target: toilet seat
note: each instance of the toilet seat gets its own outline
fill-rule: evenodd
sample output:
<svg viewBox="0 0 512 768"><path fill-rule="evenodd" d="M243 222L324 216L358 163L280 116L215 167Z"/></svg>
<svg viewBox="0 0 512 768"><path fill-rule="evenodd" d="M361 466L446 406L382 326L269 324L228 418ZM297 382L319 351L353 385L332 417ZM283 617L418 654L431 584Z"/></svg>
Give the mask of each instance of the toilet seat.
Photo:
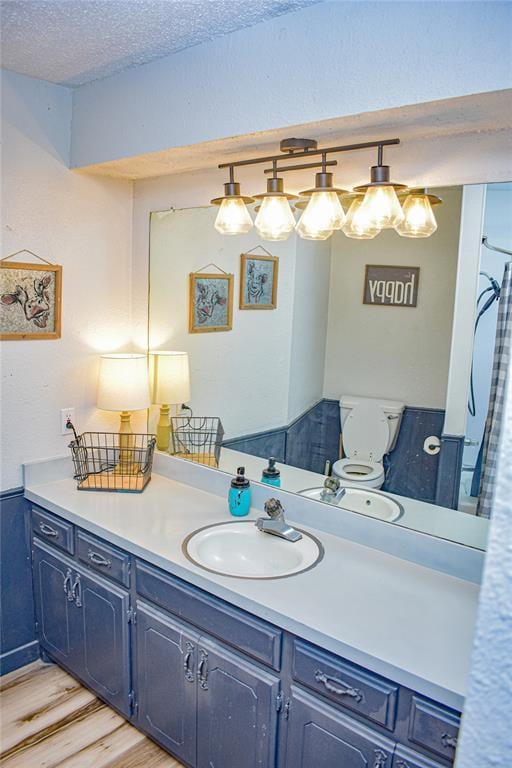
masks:
<svg viewBox="0 0 512 768"><path fill-rule="evenodd" d="M374 483L378 483L382 484L384 479L384 468L382 463L348 457L335 462L332 469L333 473L339 478L349 482L368 485Z"/></svg>

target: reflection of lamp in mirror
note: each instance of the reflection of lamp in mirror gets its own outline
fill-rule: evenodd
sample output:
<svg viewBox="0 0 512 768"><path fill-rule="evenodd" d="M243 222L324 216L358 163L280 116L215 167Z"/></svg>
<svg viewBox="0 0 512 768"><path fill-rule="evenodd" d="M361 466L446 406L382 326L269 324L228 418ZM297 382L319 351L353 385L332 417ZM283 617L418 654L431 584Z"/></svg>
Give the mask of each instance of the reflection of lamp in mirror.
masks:
<svg viewBox="0 0 512 768"><path fill-rule="evenodd" d="M170 406L183 404L190 400L190 382L188 353L176 351L159 351L150 353L153 361L153 374L152 403L160 405L160 414L157 426L157 448L162 451L168 451L170 446L171 431Z"/></svg>
<svg viewBox="0 0 512 768"><path fill-rule="evenodd" d="M115 411L120 411L119 442L120 451L119 460L116 470L122 473L132 474L140 469L133 461L133 433L130 420L132 411L145 410L150 405L148 372L146 355L140 354L106 354L100 356L100 364L97 395L97 407L102 410Z"/></svg>
<svg viewBox="0 0 512 768"><path fill-rule="evenodd" d="M442 204L442 199L436 196L428 194L425 189L410 189L403 202L402 207L404 215L404 219L395 226L397 232L401 237L419 238L431 236L437 229L437 223L432 208L433 205Z"/></svg>

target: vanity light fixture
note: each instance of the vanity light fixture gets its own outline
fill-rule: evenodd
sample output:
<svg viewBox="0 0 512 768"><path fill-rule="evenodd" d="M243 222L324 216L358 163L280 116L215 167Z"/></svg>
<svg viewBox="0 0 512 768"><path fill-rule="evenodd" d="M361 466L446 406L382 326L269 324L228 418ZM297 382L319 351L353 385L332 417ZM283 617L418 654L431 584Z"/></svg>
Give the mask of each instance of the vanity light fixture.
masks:
<svg viewBox="0 0 512 768"><path fill-rule="evenodd" d="M402 208L404 215L403 220L395 226L397 232L401 237L419 238L431 236L437 229L437 222L433 211L432 206L441 204L443 200L435 195L428 194L426 189L409 189L402 203Z"/></svg>
<svg viewBox="0 0 512 768"><path fill-rule="evenodd" d="M365 194L361 208L364 215L368 217L368 227L373 228L386 229L395 227L403 220L404 216L397 194L397 190L405 190L407 186L390 181L390 167L383 164L383 146L379 144L377 165L370 168L371 178L370 183L355 187L353 192L364 192Z"/></svg>
<svg viewBox="0 0 512 768"><path fill-rule="evenodd" d="M390 167L383 164L383 147L400 144L397 138L319 148L315 139L291 138L280 141L281 154L236 161L218 165L220 169L229 168L230 177L225 196L211 201L222 206L214 226L220 233L237 234L249 231L251 223L245 204L254 199L241 196L239 184L234 181L234 167L271 163L272 167L263 172L273 174L267 181L267 192L254 197L262 202L257 208L256 227L261 237L267 240L285 240L293 230L293 215L288 202L294 197L284 192L282 179L278 173L318 168L314 187L299 193L309 199L305 202L298 202L293 206L302 212L295 229L302 238L314 240L326 240L335 230L340 229L349 237L357 239L372 239L383 229L395 229L403 237L427 237L435 231L436 225L431 208L436 202L422 190L408 190L405 185L390 181ZM327 158L332 154L369 149L378 149L377 165L372 166L370 183L354 187L353 195L349 196L333 186L333 178L326 166L336 166L338 161ZM291 165L282 163L292 159L317 158L321 159ZM343 209L344 198L351 204L346 215ZM404 200L405 214L402 209L399 196Z"/></svg>
<svg viewBox="0 0 512 768"><path fill-rule="evenodd" d="M228 235L237 235L247 233L252 227L253 223L250 215L245 205L254 202L253 198L240 195L240 184L234 180L234 170L233 166L229 166L230 181L224 184L225 193L222 197L211 199L211 204L220 206L220 208L214 225L216 230L221 234Z"/></svg>
<svg viewBox="0 0 512 768"><path fill-rule="evenodd" d="M261 201L255 221L255 226L259 234L264 240L275 241L285 240L289 237L295 226L295 220L288 201L294 200L295 196L287 194L284 190L283 179L277 176L277 162L273 161L272 176L267 179L267 192L262 194L254 195L254 199Z"/></svg>
<svg viewBox="0 0 512 768"><path fill-rule="evenodd" d="M363 207L364 193L355 193L353 194L344 196L342 199L343 204L348 207L346 218L342 228L343 233L348 237L354 239L371 239L381 232L379 227L371 223L368 209Z"/></svg>

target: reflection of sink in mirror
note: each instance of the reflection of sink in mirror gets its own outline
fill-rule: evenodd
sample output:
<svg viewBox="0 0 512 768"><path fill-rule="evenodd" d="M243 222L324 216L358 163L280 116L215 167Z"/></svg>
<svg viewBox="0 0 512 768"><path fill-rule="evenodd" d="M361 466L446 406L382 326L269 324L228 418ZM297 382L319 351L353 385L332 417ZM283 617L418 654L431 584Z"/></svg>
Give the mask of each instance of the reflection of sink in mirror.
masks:
<svg viewBox="0 0 512 768"><path fill-rule="evenodd" d="M183 543L183 551L190 560L204 569L223 575L245 578L266 579L296 575L316 565L323 556L323 546L313 537L302 530L302 539L292 542L262 532L257 528L254 521L243 521L218 524L199 529L190 535Z"/></svg>
<svg viewBox="0 0 512 768"><path fill-rule="evenodd" d="M356 488L346 488L343 496L334 501L335 505L347 510L356 512L382 520L393 522L397 520L403 513L403 507L397 502L381 493L373 491ZM299 491L300 495L313 499L323 501L329 503L329 498L326 498L324 487L318 487Z"/></svg>

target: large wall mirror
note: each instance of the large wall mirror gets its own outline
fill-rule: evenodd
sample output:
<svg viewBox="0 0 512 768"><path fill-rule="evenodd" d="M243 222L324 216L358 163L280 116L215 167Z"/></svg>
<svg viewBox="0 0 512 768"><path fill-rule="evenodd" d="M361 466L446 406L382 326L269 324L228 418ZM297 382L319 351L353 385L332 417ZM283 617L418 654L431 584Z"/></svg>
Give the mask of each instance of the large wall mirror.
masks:
<svg viewBox="0 0 512 768"><path fill-rule="evenodd" d="M478 512L481 476L484 471L483 446L490 393L499 296L507 254L483 246L465 269L461 227L466 225L462 187L428 190L443 201L434 208L438 229L431 237L412 239L387 229L373 239L355 240L337 231L327 241L302 240L294 234L281 243L260 240L256 232L227 238L213 228L218 209L209 207L162 211L151 213L150 258L149 350L183 352L180 365L190 365L189 386L155 397L155 403L169 398L178 442L171 440L170 452L203 462L232 474L243 465L249 478L259 481L272 456L284 489L479 548L485 547L487 521ZM488 243L510 249L512 241L512 184L482 186L483 228ZM473 367L470 386L467 374L460 398L449 381L459 364L454 345L472 349ZM447 433L449 409L458 410L459 434ZM150 429L156 432L159 410L151 410ZM161 372L171 360L151 355ZM193 413L180 410L184 398ZM325 485L327 476L338 482Z"/></svg>

